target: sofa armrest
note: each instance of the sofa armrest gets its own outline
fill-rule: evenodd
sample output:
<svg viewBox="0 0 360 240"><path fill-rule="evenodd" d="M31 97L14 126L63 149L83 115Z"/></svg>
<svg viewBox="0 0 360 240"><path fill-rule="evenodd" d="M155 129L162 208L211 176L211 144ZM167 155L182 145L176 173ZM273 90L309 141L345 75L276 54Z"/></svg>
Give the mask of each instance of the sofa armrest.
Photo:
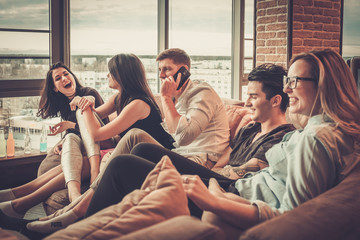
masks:
<svg viewBox="0 0 360 240"><path fill-rule="evenodd" d="M217 227L207 223L203 222L196 218L189 216L178 216L162 222L140 230L131 233L115 239L122 240L147 239L148 240L190 240L203 240L208 239L217 240L221 240L225 239L224 233Z"/></svg>
<svg viewBox="0 0 360 240"><path fill-rule="evenodd" d="M315 198L303 204L289 212L258 225L251 228L242 234L240 240L250 239L257 240L272 240L290 239L294 240L311 239L324 239L328 240L343 239L360 239L360 186L359 182L360 176L360 166L357 166L345 179L336 186Z"/></svg>

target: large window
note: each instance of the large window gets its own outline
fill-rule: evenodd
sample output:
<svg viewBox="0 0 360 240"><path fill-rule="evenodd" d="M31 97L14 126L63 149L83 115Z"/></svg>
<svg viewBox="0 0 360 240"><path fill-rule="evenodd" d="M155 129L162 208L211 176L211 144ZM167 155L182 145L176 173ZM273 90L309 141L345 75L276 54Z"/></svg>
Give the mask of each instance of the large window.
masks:
<svg viewBox="0 0 360 240"><path fill-rule="evenodd" d="M234 9L234 2L242 2L245 25L243 37L244 45L246 50L242 53L242 66L240 78L244 79L244 73L248 73L253 67L253 36L254 0L228 0L219 2L218 0L150 0L146 1L116 0L101 1L91 0L70 0L71 68L84 85L96 88L106 101L113 92L108 86L107 71L107 62L114 55L120 53L133 53L139 56L145 66L148 82L153 92L157 93L159 89L159 82L156 59L158 52L163 50L157 39L168 39L163 47L179 47L188 52L192 59L191 79L201 79L208 82L223 97L234 97L233 81L240 81L232 76L232 56L234 52L232 40L234 20L233 18L234 12L240 12L238 8ZM169 16L165 21L161 21L159 16ZM161 32L162 27L167 29Z"/></svg>
<svg viewBox="0 0 360 240"><path fill-rule="evenodd" d="M50 50L49 5L49 0L26 1L20 0L14 0L10 1L0 1L0 87L0 127L4 128L7 135L9 126L13 127L15 142L16 154L22 154L25 129L29 127L32 140L32 148L36 150L40 148L40 130L43 123L48 125L52 124L51 119L45 122L36 117L39 101L39 96L42 79L44 79L50 63ZM49 137L50 145L59 138Z"/></svg>
<svg viewBox="0 0 360 240"><path fill-rule="evenodd" d="M157 92L158 87L157 82L157 66L155 60L157 53L157 0L140 1L126 0L110 0L106 1L88 0L71 0L70 5L71 57L71 68L83 84L90 87L96 88L105 100L113 94L113 90L109 89L107 76L108 70L107 64L110 58L119 53L135 53L143 62L152 91Z"/></svg>
<svg viewBox="0 0 360 240"><path fill-rule="evenodd" d="M28 1L18 0L0 1L0 127L5 127L7 133L8 126L14 126L17 146L21 150L24 128L29 127L34 135L33 148L38 148L36 135L42 124L36 114L43 80L50 64L60 60L69 65L83 84L97 89L105 100L114 92L108 88L108 80L106 76L108 72L107 64L110 58L119 53L133 53L139 56L145 66L148 81L153 92L159 92L158 66L155 60L158 53L166 48L173 47L183 48L192 57L192 79L202 79L210 83L221 97L240 97L246 83L246 74L253 68L254 0L199 0L195 1L185 0L148 0L144 1L122 0L36 0ZM46 122L49 126L55 122Z"/></svg>
<svg viewBox="0 0 360 240"><path fill-rule="evenodd" d="M344 0L343 15L343 44L342 53L343 57L348 58L355 56L360 56L360 31L359 27L360 25L360 20L358 11L360 8L360 1L356 0Z"/></svg>
<svg viewBox="0 0 360 240"><path fill-rule="evenodd" d="M206 81L223 97L231 98L232 91L231 76L231 45L232 13L232 0L226 0L220 2L217 0L199 0L195 1L189 0L172 0L170 5L169 36L169 47L176 47L184 49L191 57L192 62L191 69L192 74L191 79L197 79Z"/></svg>

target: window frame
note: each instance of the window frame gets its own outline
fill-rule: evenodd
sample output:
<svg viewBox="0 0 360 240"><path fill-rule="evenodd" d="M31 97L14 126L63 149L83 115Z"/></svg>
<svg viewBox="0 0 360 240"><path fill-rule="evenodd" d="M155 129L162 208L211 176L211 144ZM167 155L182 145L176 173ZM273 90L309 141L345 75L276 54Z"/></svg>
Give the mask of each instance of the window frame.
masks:
<svg viewBox="0 0 360 240"><path fill-rule="evenodd" d="M21 58L42 59L49 59L50 64L61 61L70 66L70 0L49 0L49 15L50 25L49 30L17 29L11 29L1 28L0 30L31 32L49 32L49 37L50 51L49 56L31 56L30 54ZM254 26L254 37L250 39L244 37L244 24L245 0L232 0L232 44L231 48L232 70L232 98L241 99L241 88L247 81L247 75L244 74L244 60L252 59L255 67L255 50L252 58L244 57L244 46L245 40L253 40L254 50L256 46L256 29ZM40 95L44 79L22 79L20 80L1 80L0 98L11 97L38 96ZM158 0L158 54L169 47L169 0ZM254 1L254 18L256 18L256 1ZM6 56L2 55L0 59L11 58L11 56ZM158 91L160 88L160 81L158 81Z"/></svg>

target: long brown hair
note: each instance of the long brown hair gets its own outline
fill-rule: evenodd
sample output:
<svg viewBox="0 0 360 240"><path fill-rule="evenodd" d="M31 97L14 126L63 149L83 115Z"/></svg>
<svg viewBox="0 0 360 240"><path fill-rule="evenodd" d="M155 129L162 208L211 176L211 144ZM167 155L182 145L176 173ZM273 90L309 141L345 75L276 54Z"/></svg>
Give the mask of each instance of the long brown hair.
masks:
<svg viewBox="0 0 360 240"><path fill-rule="evenodd" d="M71 110L69 104L69 100L66 96L59 92L54 91L55 87L53 78L52 74L54 70L61 67L67 70L72 75L75 80L76 84L76 94L82 86L77 78L69 68L65 64L61 62L57 62L51 66L46 76L41 95L38 112L37 111L37 116L45 119L49 117L56 117L60 116L64 119L67 119L70 114L71 114Z"/></svg>
<svg viewBox="0 0 360 240"><path fill-rule="evenodd" d="M317 82L318 90L315 103L320 103L323 113L324 113L337 123L336 124L348 134L353 136L358 140L360 140L360 99L355 80L348 66L340 55L334 51L329 49L318 51L312 51L300 54L296 56L291 60L290 65L296 61L301 59L307 62L311 68L310 73Z"/></svg>
<svg viewBox="0 0 360 240"><path fill-rule="evenodd" d="M108 64L109 71L112 76L114 80L118 82L121 88L121 92L116 99L120 101L119 104L120 108L116 111L121 111L129 102L132 98L137 97L145 97L149 99L154 105L158 109L159 109L157 104L146 79L145 70L143 65L140 59L136 55L132 54L118 54L111 58Z"/></svg>

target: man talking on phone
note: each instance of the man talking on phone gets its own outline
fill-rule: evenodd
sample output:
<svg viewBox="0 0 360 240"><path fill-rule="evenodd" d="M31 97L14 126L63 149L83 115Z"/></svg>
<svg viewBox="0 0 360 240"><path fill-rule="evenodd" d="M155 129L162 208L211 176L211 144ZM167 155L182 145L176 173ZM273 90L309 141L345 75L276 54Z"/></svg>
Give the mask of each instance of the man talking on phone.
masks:
<svg viewBox="0 0 360 240"><path fill-rule="evenodd" d="M229 143L229 128L225 109L221 99L210 85L204 82L200 82L192 81L188 78L191 64L189 55L183 50L176 48L172 48L163 51L158 55L157 60L159 64L160 78L162 82L160 92L162 105L164 116L164 124L169 132L173 137L175 141L173 151L190 159L208 168L213 167ZM173 75L177 75L175 80Z"/></svg>

